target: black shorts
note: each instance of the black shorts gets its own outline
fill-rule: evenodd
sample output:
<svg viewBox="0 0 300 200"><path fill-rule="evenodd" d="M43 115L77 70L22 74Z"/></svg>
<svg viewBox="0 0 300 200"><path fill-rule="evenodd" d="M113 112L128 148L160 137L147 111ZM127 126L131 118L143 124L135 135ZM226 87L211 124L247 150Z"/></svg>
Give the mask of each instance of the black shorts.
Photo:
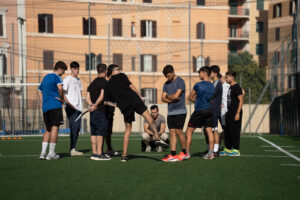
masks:
<svg viewBox="0 0 300 200"><path fill-rule="evenodd" d="M167 120L168 128L171 129L183 129L185 123L186 115L187 114L180 114L176 115L169 115L167 116Z"/></svg>
<svg viewBox="0 0 300 200"><path fill-rule="evenodd" d="M107 129L108 123L105 112L103 111L95 110L95 111L90 113L90 119L91 135L96 136L106 136L107 134Z"/></svg>
<svg viewBox="0 0 300 200"><path fill-rule="evenodd" d="M135 112L140 115L142 115L147 109L147 108L143 102L135 104L134 104L128 107L123 111L122 112L122 113L124 117L124 122L129 123L133 123L131 122L135 121Z"/></svg>
<svg viewBox="0 0 300 200"><path fill-rule="evenodd" d="M48 112L43 113L43 117L46 128L47 131L50 132L53 125L54 126L58 126L63 124L64 123L63 118L62 108L55 108L57 109L53 109L46 111Z"/></svg>
<svg viewBox="0 0 300 200"><path fill-rule="evenodd" d="M199 111L194 111L189 121L188 126L188 127L197 128L208 127L213 127L214 125L213 116L213 112L211 108L207 109Z"/></svg>

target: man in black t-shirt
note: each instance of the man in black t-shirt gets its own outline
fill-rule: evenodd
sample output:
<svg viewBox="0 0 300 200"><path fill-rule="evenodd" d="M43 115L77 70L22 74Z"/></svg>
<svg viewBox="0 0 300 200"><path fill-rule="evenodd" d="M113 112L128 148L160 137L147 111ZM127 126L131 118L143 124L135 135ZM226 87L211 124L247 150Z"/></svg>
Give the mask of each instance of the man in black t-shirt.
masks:
<svg viewBox="0 0 300 200"><path fill-rule="evenodd" d="M97 67L98 77L92 81L92 83L88 86L86 100L89 106L90 116L91 137L92 149L92 153L91 160L110 160L111 158L102 152L103 138L107 133L108 122L105 111L104 98L104 89L107 81L105 80L106 74L106 70L107 68L105 64L99 64Z"/></svg>
<svg viewBox="0 0 300 200"><path fill-rule="evenodd" d="M121 160L122 162L126 162L128 160L127 155L127 151L128 147L129 139L132 129L132 122L135 121L135 112L143 116L150 126L154 133L155 142L157 145L168 146L165 142L159 139L156 127L153 119L150 113L144 103L138 91L135 87L129 80L127 76L123 73L120 73L120 69L118 65L113 64L108 67L107 76L111 78L107 83L105 89L105 101L110 102L115 102L121 111L124 117L125 127L123 146L123 152Z"/></svg>
<svg viewBox="0 0 300 200"><path fill-rule="evenodd" d="M230 86L227 97L227 108L228 110L225 117L225 125L226 123L225 132L225 143L226 147L224 151L220 155L236 156L240 156L239 148L240 142L240 137L242 118L242 106L244 101L243 97L243 93L241 88L237 83L235 80L236 76L236 72L232 71L228 71L226 74L226 82L231 85Z"/></svg>

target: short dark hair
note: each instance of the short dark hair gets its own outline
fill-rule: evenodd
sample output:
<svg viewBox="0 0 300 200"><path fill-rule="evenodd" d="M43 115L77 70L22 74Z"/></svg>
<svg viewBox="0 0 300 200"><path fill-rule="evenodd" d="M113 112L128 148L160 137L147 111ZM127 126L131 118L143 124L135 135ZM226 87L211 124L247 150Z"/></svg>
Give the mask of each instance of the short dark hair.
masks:
<svg viewBox="0 0 300 200"><path fill-rule="evenodd" d="M219 78L220 71L220 67L218 65L214 65L210 67L211 72L212 72L216 73Z"/></svg>
<svg viewBox="0 0 300 200"><path fill-rule="evenodd" d="M166 65L163 70L163 73L165 76L170 73L174 72L174 69L172 65Z"/></svg>
<svg viewBox="0 0 300 200"><path fill-rule="evenodd" d="M112 70L113 72L114 68L118 68L120 67L116 64L111 64L110 66L109 64L107 71L107 75L108 77L112 75Z"/></svg>
<svg viewBox="0 0 300 200"><path fill-rule="evenodd" d="M67 65L62 61L57 61L54 67L54 70L62 69L67 70Z"/></svg>
<svg viewBox="0 0 300 200"><path fill-rule="evenodd" d="M107 68L106 64L102 63L101 63L97 65L97 70L98 74L106 72Z"/></svg>
<svg viewBox="0 0 300 200"><path fill-rule="evenodd" d="M75 61L72 61L70 64L70 66L71 70L73 68L79 68L79 63Z"/></svg>
<svg viewBox="0 0 300 200"><path fill-rule="evenodd" d="M230 76L234 77L235 80L237 73L235 71L231 70L230 70L226 72L226 76Z"/></svg>
<svg viewBox="0 0 300 200"><path fill-rule="evenodd" d="M151 110L157 109L158 112L159 110L157 105L153 105L150 107L150 111Z"/></svg>
<svg viewBox="0 0 300 200"><path fill-rule="evenodd" d="M202 72L206 72L209 77L211 73L211 71L210 67L206 66L202 67L198 70L198 73Z"/></svg>

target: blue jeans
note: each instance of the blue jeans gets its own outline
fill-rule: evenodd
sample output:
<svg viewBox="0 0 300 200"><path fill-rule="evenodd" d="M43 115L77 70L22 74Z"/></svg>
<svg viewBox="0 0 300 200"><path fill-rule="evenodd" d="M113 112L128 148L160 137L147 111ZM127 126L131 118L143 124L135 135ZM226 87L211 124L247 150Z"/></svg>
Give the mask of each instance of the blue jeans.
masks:
<svg viewBox="0 0 300 200"><path fill-rule="evenodd" d="M81 114L81 112L75 109L74 109L67 105L65 109L69 122L70 132L70 149L74 149L76 146L77 141L81 126L81 118L77 121L75 123L75 119Z"/></svg>

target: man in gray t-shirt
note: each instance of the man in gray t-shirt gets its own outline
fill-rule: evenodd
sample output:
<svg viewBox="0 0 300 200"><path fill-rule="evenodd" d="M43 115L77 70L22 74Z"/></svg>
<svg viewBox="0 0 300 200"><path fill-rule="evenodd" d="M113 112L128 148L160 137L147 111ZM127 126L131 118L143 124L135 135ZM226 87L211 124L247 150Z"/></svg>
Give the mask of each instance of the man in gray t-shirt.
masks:
<svg viewBox="0 0 300 200"><path fill-rule="evenodd" d="M167 122L170 134L171 154L166 157L162 159L162 161L169 162L180 161L187 158L189 156L186 152L186 139L183 133L183 129L185 122L187 111L185 103L185 83L183 79L175 75L174 68L170 65L166 65L163 70L163 74L167 79L163 87L162 101L168 104L168 113ZM176 155L176 146L177 140L176 136L178 136L182 148L182 152Z"/></svg>
<svg viewBox="0 0 300 200"><path fill-rule="evenodd" d="M157 105L153 105L150 109L152 117L156 126L158 134L161 139L166 142L168 138L168 136L165 132L165 117L159 114L159 110ZM153 139L154 132L149 125L149 124L145 119L144 122L144 131L142 135L142 139L144 143L146 146L146 152L151 152L151 149L150 142L154 140ZM156 152L162 152L162 148L161 146L157 146L156 150L158 151Z"/></svg>

